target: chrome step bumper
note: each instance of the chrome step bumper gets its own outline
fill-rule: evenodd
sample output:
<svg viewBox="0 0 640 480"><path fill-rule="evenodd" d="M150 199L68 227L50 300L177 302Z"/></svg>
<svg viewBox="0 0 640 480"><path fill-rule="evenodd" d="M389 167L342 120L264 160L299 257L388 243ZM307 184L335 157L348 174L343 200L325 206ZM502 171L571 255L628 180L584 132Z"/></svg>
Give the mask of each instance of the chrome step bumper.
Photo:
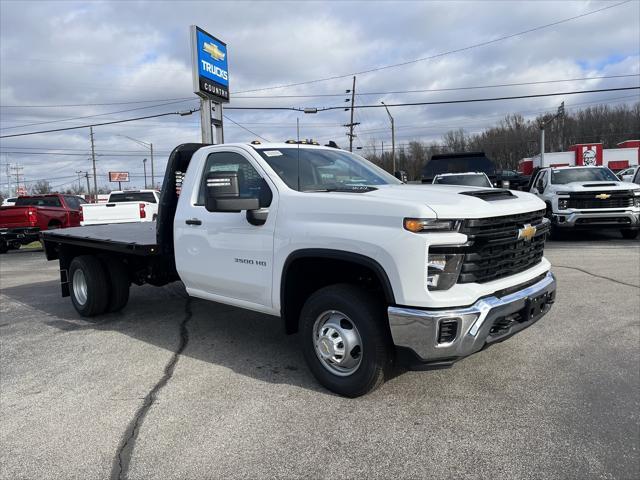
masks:
<svg viewBox="0 0 640 480"><path fill-rule="evenodd" d="M449 309L427 310L393 306L388 308L388 317L394 345L412 349L422 362L452 362L477 352L489 344L500 341L530 326L547 313L555 300L556 282L554 275L549 271L544 278L532 285L502 297L491 296L482 298L470 307ZM452 324L457 324L456 335L442 343L441 328L444 321L450 329Z"/></svg>

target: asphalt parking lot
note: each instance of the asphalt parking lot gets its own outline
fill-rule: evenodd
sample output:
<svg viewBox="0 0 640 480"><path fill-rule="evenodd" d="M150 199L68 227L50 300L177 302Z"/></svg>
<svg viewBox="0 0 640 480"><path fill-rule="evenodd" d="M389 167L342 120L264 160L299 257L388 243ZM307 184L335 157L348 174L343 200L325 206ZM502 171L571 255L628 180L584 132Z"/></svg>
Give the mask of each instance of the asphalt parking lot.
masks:
<svg viewBox="0 0 640 480"><path fill-rule="evenodd" d="M123 312L89 320L78 317L69 300L59 295L57 262L46 262L42 251L15 251L0 257L1 307L0 334L0 476L4 479L83 478L179 479L222 478L575 478L632 479L640 473L640 243L609 235L583 235L548 244L547 253L558 279L558 300L551 313L526 331L448 369L428 372L403 372L370 395L354 400L338 397L320 387L307 370L295 338L285 336L277 319L217 304L187 299L179 283L163 288L133 287L130 303Z"/></svg>

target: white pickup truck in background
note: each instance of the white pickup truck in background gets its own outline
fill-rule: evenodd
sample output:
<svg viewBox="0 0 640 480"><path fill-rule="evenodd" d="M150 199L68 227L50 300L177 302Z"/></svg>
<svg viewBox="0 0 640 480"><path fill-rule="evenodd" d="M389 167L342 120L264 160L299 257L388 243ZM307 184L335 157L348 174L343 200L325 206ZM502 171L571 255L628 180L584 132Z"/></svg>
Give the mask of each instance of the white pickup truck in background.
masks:
<svg viewBox="0 0 640 480"><path fill-rule="evenodd" d="M111 192L107 203L87 204L83 204L81 226L103 224L156 221L158 209L159 192L155 190L132 190L130 191L117 191Z"/></svg>

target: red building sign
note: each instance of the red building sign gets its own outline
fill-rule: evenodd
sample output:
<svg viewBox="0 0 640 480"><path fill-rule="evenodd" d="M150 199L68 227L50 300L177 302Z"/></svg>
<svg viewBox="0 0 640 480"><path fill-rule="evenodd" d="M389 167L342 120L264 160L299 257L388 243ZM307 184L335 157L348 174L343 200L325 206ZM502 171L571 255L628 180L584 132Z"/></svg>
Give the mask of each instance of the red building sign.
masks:
<svg viewBox="0 0 640 480"><path fill-rule="evenodd" d="M599 142L594 144L579 144L571 146L570 150L574 151L576 156L575 159L576 160L575 164L581 166L594 166L603 164L603 145Z"/></svg>

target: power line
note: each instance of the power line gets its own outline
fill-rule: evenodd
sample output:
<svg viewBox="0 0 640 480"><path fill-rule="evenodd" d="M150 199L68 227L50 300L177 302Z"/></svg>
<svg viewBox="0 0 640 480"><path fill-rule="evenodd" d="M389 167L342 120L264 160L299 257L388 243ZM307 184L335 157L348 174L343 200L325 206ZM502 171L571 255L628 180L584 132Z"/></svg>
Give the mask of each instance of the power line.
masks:
<svg viewBox="0 0 640 480"><path fill-rule="evenodd" d="M132 118L100 123L76 126L54 129L39 131L7 135L0 136L0 138L8 138L55 132L71 130L92 127L123 123L152 118L174 115L178 115L182 116L189 115L200 110L198 109L192 109L185 112L170 112L141 117Z"/></svg>
<svg viewBox="0 0 640 480"><path fill-rule="evenodd" d="M267 142L271 142L271 140L265 138L254 132L243 125L242 125L225 115L222 116L234 124L248 132Z"/></svg>
<svg viewBox="0 0 640 480"><path fill-rule="evenodd" d="M44 152L40 151L36 152L20 151L8 151L2 150L0 153L12 154L33 155L65 156L76 156L87 157L91 155L91 152L83 153L68 153ZM149 157L149 153L140 152L135 153L121 154L104 154L96 153L96 157ZM154 152L157 153L167 153L165 152Z"/></svg>
<svg viewBox="0 0 640 480"><path fill-rule="evenodd" d="M380 92L368 92L356 93L356 97L380 95L437 92L497 88L503 87L522 86L581 81L638 77L640 74L625 74L623 75L614 75L558 79L541 81L469 86L445 88L405 90ZM56 108L79 107L101 106L124 105L146 103L198 100L191 97L180 97L178 98L172 98L149 100L136 100L117 102L95 103L88 103L45 105L0 105L0 109L5 108ZM312 95L309 94L305 95L270 95L236 96L235 99L283 98L300 98L343 97L345 94L318 94Z"/></svg>
<svg viewBox="0 0 640 480"><path fill-rule="evenodd" d="M483 89L507 87L536 85L577 81L608 79L620 78L639 77L640 74L628 74L624 75L618 75L561 79L529 82L509 83L489 85L470 86L445 88L405 90L381 92L371 92L355 93L356 97L369 96L378 96L394 94L422 93L433 92L459 91L464 90ZM318 94L314 95L263 95L234 97L237 98L257 99L260 98L309 98L332 97L343 97L345 94Z"/></svg>
<svg viewBox="0 0 640 480"><path fill-rule="evenodd" d="M518 99L536 98L556 96L606 92L615 91L638 90L640 86L626 87L575 91L501 97L457 100L449 100L425 102L413 102L407 103L387 104L388 107L423 106L426 105L436 105L499 101ZM71 130L90 127L130 122L145 119L173 115L188 115L200 110L198 109L192 109L186 112L171 112L141 117L98 123L40 131L0 136L0 138L8 138L54 132ZM285 110L304 111L304 109L277 107L227 107L227 109L244 110ZM385 105L374 104L372 105L356 105L352 108L358 109L371 108L381 108ZM342 106L317 108L316 112L328 111L345 108Z"/></svg>
<svg viewBox="0 0 640 480"><path fill-rule="evenodd" d="M119 102L97 103L72 104L42 105L0 105L0 108L58 108L75 107L98 106L125 105L132 104L177 101L184 101L193 99L193 97L182 97L178 98L159 99L151 100L145 100L129 101Z"/></svg>
<svg viewBox="0 0 640 480"><path fill-rule="evenodd" d="M487 98L456 100L450 100L423 102L411 102L391 104L385 104L389 107L397 107L414 106L431 105L452 104L497 101L520 99L535 98L567 95L571 95L589 93L594 93L614 91L635 90L640 89L640 86L628 87L600 89L575 91L525 95ZM353 108L384 108L383 104L374 104L372 105L358 105ZM335 110L345 108L342 106L327 107L319 108L317 112L324 111Z"/></svg>
<svg viewBox="0 0 640 480"><path fill-rule="evenodd" d="M36 183L40 181L48 181L66 179L73 177L71 175L67 175L67 176L51 178L49 179L44 178L40 179L32 180L21 181L21 183ZM2 182L0 185L7 185L10 183L8 182ZM74 179L77 180L77 176L73 175Z"/></svg>
<svg viewBox="0 0 640 480"><path fill-rule="evenodd" d="M429 56L398 63L372 68L366 70L312 80L305 81L281 85L246 90L232 93L238 94L292 87L297 86L350 77L356 75L360 75L411 64L442 57L450 54L457 53L496 43L505 40L562 24L574 20L588 16L629 3L632 0L625 0L625 1L571 17L504 36L494 39L443 52Z"/></svg>
<svg viewBox="0 0 640 480"><path fill-rule="evenodd" d="M154 108L178 103L183 103L183 101L173 101L175 102L170 102L148 106L129 109L112 112L106 112L104 113L91 115L74 117L49 121L32 123L9 127L0 128L0 130L4 130L13 129L24 127L62 122L81 119L91 118L108 115L133 111L144 109ZM191 99L194 101L197 99Z"/></svg>

